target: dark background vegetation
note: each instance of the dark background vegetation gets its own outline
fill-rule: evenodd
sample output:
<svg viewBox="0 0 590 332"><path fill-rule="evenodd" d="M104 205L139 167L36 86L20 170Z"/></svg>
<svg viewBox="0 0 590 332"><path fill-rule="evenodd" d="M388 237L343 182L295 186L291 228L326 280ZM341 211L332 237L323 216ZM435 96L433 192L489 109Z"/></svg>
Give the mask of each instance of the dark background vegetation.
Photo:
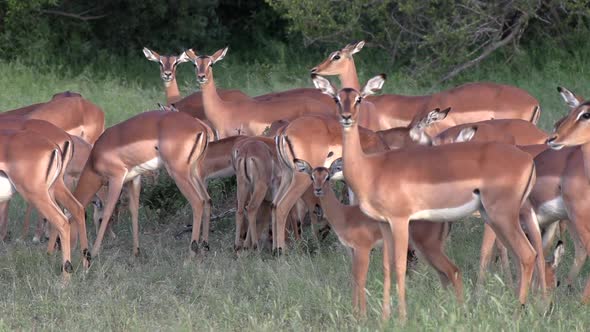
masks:
<svg viewBox="0 0 590 332"><path fill-rule="evenodd" d="M298 0L75 0L0 0L0 56L4 59L18 59L24 63L65 63L78 69L93 64L119 63L125 65L124 59L137 56L144 45L166 53L175 53L187 48L210 51L217 47L231 45L233 51L240 54L241 62L267 62L314 55L355 40L365 39L375 58L422 78L447 79L491 57L499 61L511 61L522 52L550 50L565 57L574 50L586 47L590 23L590 7L587 1L565 0L508 0L488 1L466 0L353 0L331 1Z"/></svg>

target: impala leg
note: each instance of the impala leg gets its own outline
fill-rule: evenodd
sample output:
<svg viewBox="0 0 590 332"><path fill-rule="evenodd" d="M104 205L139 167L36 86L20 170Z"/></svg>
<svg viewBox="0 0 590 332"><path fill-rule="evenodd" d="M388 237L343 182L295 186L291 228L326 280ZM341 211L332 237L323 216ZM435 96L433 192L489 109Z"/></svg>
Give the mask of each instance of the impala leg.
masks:
<svg viewBox="0 0 590 332"><path fill-rule="evenodd" d="M552 245L557 234L557 230L560 226L559 227L560 223L559 221L555 221L550 224L546 227L544 229L544 233L542 237L544 252L545 255L550 255L551 251L553 250Z"/></svg>
<svg viewBox="0 0 590 332"><path fill-rule="evenodd" d="M58 202L67 209L74 219L74 223L71 223L71 234L70 238L71 244L71 248L76 248L78 236L79 234L84 267L88 268L90 264L90 259L91 259L88 248L88 243L85 219L85 208L81 205L67 188L61 177L58 177L53 186L54 194L57 201Z"/></svg>
<svg viewBox="0 0 590 332"><path fill-rule="evenodd" d="M362 318L366 317L366 298L365 289L370 259L370 248L358 248L353 250L353 282L354 282L353 289L353 307L356 313Z"/></svg>
<svg viewBox="0 0 590 332"><path fill-rule="evenodd" d="M398 297L398 310L399 318L402 323L406 322L407 316L405 288L405 281L407 265L407 258L409 239L409 219L393 218L388 219L390 225L392 238L393 238L393 259L396 273Z"/></svg>
<svg viewBox="0 0 590 332"><path fill-rule="evenodd" d="M436 223L418 220L410 223L410 236L414 245L424 256L427 261L438 273L442 284L446 287L450 281L453 285L457 301L463 304L463 288L461 272L458 267L451 262L444 252L444 246L448 231L448 227L447 223Z"/></svg>
<svg viewBox="0 0 590 332"><path fill-rule="evenodd" d="M265 197L268 190L268 186L264 183L256 183L254 190L251 195L247 207L246 205L246 210L248 222L248 232L250 235L251 244L253 249L258 249L258 241L257 222L256 224L258 211Z"/></svg>
<svg viewBox="0 0 590 332"><path fill-rule="evenodd" d="M480 293L483 287L488 266L492 256L494 243L496 242L496 235L490 226L486 222L484 225L484 230L482 244L480 252L480 263L478 276L476 284L476 293Z"/></svg>
<svg viewBox="0 0 590 332"><path fill-rule="evenodd" d="M510 204L505 204L500 207L494 206L488 210L484 201L485 211L481 211L481 215L486 215L489 219L489 223L496 234L503 242L516 256L519 260L521 276L520 280L518 297L521 304L524 305L526 301L528 291L532 277L536 255L535 251L526 237L520 225L518 218L518 208L512 209L517 212L510 216Z"/></svg>
<svg viewBox="0 0 590 332"><path fill-rule="evenodd" d="M244 220L245 206L249 196L248 183L249 182L245 175L242 165L244 163L238 163L238 170L236 170L236 179L237 187L236 192L237 196L235 222L235 226L236 230L234 242L234 250L237 251L242 249L243 245L242 228L245 224ZM246 234L246 238L249 236Z"/></svg>
<svg viewBox="0 0 590 332"><path fill-rule="evenodd" d="M200 176L196 175L194 180L197 185L198 183L198 188L201 197L204 197L204 202L202 224L203 222L202 231L202 246L205 250L209 250L209 239L211 215L212 205L212 201L208 193L206 182Z"/></svg>
<svg viewBox="0 0 590 332"><path fill-rule="evenodd" d="M204 198L200 196L200 193L197 187L199 185L192 180L196 178L192 176L189 171L184 171L180 166L175 168L169 167L168 172L174 180L177 186L181 192L189 202L191 205L193 216L193 224L191 242L189 249L189 253L191 257L195 257L199 249L199 239L204 202Z"/></svg>
<svg viewBox="0 0 590 332"><path fill-rule="evenodd" d="M10 199L0 203L0 241L4 241L6 238L8 231L8 215L9 209Z"/></svg>
<svg viewBox="0 0 590 332"><path fill-rule="evenodd" d="M58 207L50 196L48 192L27 196L27 201L34 205L37 210L48 220L59 235L61 240L62 260L62 275L65 281L69 280L69 274L73 272L73 267L71 263L70 234L70 225L66 217Z"/></svg>
<svg viewBox="0 0 590 332"><path fill-rule="evenodd" d="M573 229L570 229L570 234L576 234L580 242L584 247L587 255L590 251L590 225L587 221L587 217L590 212L590 208L585 204L572 204L571 206L567 206L571 222L570 225ZM586 304L590 303L590 278L588 278L583 292L582 298L582 302Z"/></svg>
<svg viewBox="0 0 590 332"><path fill-rule="evenodd" d="M536 258L537 268L537 279L544 298L547 299L547 290L545 268L545 261L543 249L543 243L537 218L535 213L531 205L527 199L521 209L520 217L527 230L531 243L537 254Z"/></svg>
<svg viewBox="0 0 590 332"><path fill-rule="evenodd" d="M115 206L117 203L123 187L124 175L118 178L110 178L108 184L108 189L106 202L104 202L104 209L103 220L101 224L94 244L92 250L92 256L96 257L99 253L102 241L111 217L113 213Z"/></svg>
<svg viewBox="0 0 590 332"><path fill-rule="evenodd" d="M320 241L319 232L319 226L318 228L319 222L318 217L315 212L315 208L316 202L311 186L309 189L305 191L301 198L304 202L308 210L310 218L310 222L314 238L319 246Z"/></svg>
<svg viewBox="0 0 590 332"><path fill-rule="evenodd" d="M514 288L514 284L511 270L509 261L508 252L506 246L504 246L502 242L496 239L495 244L498 251L500 257L502 274L506 277L506 282L509 288L513 289Z"/></svg>
<svg viewBox="0 0 590 332"><path fill-rule="evenodd" d="M579 273L587 258L587 254L586 249L584 245L576 231L571 231L571 225L569 225L570 229L569 235L572 239L574 244L575 254L573 263L567 276L566 283L567 286L570 287Z"/></svg>
<svg viewBox="0 0 590 332"><path fill-rule="evenodd" d="M384 277L383 286L382 316L382 319L384 321L389 319L391 315L390 294L391 282L391 260L393 249L394 244L390 226L383 222L379 224L382 235L383 241L383 279Z"/></svg>
<svg viewBox="0 0 590 332"><path fill-rule="evenodd" d="M301 173L295 173L286 193L274 208L273 215L273 223L276 223L276 233L273 228L273 239L276 235L277 243L276 247L279 253L285 248L285 229L288 213L311 183L308 175Z"/></svg>
<svg viewBox="0 0 590 332"><path fill-rule="evenodd" d="M280 176L280 182L279 187L271 205L271 227L272 243L272 247L273 253L277 248L278 243L277 238L277 227L276 208L280 201L284 199L284 197L287 193L289 188L294 180L295 174L283 171Z"/></svg>
<svg viewBox="0 0 590 332"><path fill-rule="evenodd" d="M139 240L139 226L138 222L139 206L139 200L141 189L141 176L136 176L127 186L127 191L129 199L129 206L128 206L131 216L132 227L133 235L133 252L134 256L138 257L140 253Z"/></svg>

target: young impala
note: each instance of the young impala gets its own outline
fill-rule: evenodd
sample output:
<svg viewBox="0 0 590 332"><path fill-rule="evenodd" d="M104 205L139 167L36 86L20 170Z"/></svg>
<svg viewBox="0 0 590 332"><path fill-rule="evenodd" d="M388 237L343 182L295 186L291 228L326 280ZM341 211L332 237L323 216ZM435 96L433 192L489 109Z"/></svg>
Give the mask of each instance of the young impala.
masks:
<svg viewBox="0 0 590 332"><path fill-rule="evenodd" d="M519 211L535 181L535 171L532 157L510 145L494 143L476 143L454 144L437 147L417 147L401 149L368 155L362 150L359 137L359 128L357 123L359 107L365 96L373 94L381 88L384 82L384 75L369 80L361 92L348 87L337 91L329 81L319 76L314 77L315 84L325 93L333 97L340 115L343 141L342 153L344 178L357 197L360 209L369 216L383 223L382 229L385 242L385 249L393 254L398 285L399 314L402 321L406 319L405 278L409 232L409 223L415 220L424 220L436 222L452 221L469 215L478 210L505 244L517 255L520 264L521 278L518 298L521 304L525 303L533 271L536 254L519 224ZM388 270L386 267L384 283L383 318L389 317L390 280Z"/></svg>
<svg viewBox="0 0 590 332"><path fill-rule="evenodd" d="M329 168L319 167L312 169L309 163L303 160L295 159L294 161L299 171L306 173L310 176L313 184L314 194L320 198L323 213L342 244L351 249L352 259L353 289L353 309L362 316L366 316L366 308L365 287L370 258L371 249L382 241L380 222L369 217L362 212L358 206L350 206L341 204L332 189L330 183L330 178L341 171L342 159L335 160ZM444 245L450 227L445 223L433 223L422 221L416 221L410 225L409 233L413 243L438 273L442 283L446 287L449 283L453 284L458 302L462 302L462 283L460 271L448 258L444 253ZM388 259L388 255L384 255L384 259Z"/></svg>

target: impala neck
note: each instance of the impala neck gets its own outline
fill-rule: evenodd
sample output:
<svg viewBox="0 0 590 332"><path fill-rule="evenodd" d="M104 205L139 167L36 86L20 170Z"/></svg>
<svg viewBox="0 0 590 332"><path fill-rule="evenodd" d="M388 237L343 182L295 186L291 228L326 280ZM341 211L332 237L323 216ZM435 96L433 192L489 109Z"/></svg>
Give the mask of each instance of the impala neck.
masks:
<svg viewBox="0 0 590 332"><path fill-rule="evenodd" d="M344 88L353 88L357 90L360 90L360 86L357 73L356 68L354 61L352 58L347 67L347 68L344 72L339 75L339 78L341 82L341 87Z"/></svg>
<svg viewBox="0 0 590 332"><path fill-rule="evenodd" d="M166 94L167 100L167 104L170 105L182 99L180 95L179 89L177 83L176 79L175 77L172 81L164 83L165 87Z"/></svg>
<svg viewBox="0 0 590 332"><path fill-rule="evenodd" d="M328 188L324 191L324 195L320 197L320 201L323 209L324 209L327 218L332 226L336 229L338 229L346 223L343 213L345 208L344 204L339 201L330 185L328 184Z"/></svg>
<svg viewBox="0 0 590 332"><path fill-rule="evenodd" d="M212 74L207 83L201 85L203 103L204 111L206 117L212 124L214 128L218 133L220 139L225 137L227 135L223 135L224 131L223 122L223 118L222 113L224 109L224 102L218 94Z"/></svg>
<svg viewBox="0 0 590 332"><path fill-rule="evenodd" d="M359 132L358 124L356 123L347 129L343 129L343 144L342 148L343 160L343 171L346 182L353 190L358 195L363 192L367 192L362 189L362 181L361 176L366 173L367 164L365 161L366 158L361 146Z"/></svg>

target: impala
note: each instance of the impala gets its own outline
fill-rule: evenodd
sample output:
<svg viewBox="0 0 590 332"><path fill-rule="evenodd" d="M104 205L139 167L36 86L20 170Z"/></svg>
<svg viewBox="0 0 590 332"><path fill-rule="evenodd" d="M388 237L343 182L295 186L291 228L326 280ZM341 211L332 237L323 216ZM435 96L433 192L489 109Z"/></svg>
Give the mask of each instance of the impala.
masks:
<svg viewBox="0 0 590 332"><path fill-rule="evenodd" d="M191 50L186 51L187 56L195 63L197 80L202 89L205 114L207 118L212 124L217 133L219 138L235 135L238 130L240 134L251 136L260 135L276 120L289 120L308 113L315 113L334 114L333 110L325 104L312 98L286 98L263 100L250 99L235 101L223 100L218 93L214 82L212 65L223 59L227 52L227 47L210 55L198 56Z"/></svg>
<svg viewBox="0 0 590 332"><path fill-rule="evenodd" d="M245 213L248 227L248 237L253 249L257 249L258 245L258 233L256 228L258 211L263 201L271 201L278 188L280 173L284 170L279 164L276 155L276 151L274 139L261 137L252 137L241 141L234 145L231 153L233 166L237 177L237 203L235 223L236 225L236 235L234 243L234 249L239 251L242 247L241 228L244 224L244 215Z"/></svg>
<svg viewBox="0 0 590 332"><path fill-rule="evenodd" d="M104 184L109 185L104 210L103 220L92 250L95 256L99 251L107 225L124 184L128 183L129 203L133 229L133 254L139 255L138 215L141 174L164 166L182 193L191 205L193 213L193 228L190 252L193 256L198 250L198 242L205 194L202 181L197 174L196 168L203 157L208 141L207 128L202 122L184 113L176 112L153 111L142 113L107 129L93 147L90 157L83 170L74 194L83 206L87 206L95 195Z"/></svg>
<svg viewBox="0 0 590 332"><path fill-rule="evenodd" d="M90 257L88 254L88 245L87 241L83 207L78 202L64 183L64 177L67 168L73 156L73 144L71 136L61 129L46 121L32 119L28 120L17 117L4 117L0 122L0 130L11 130L15 131L22 130L36 134L57 145L60 150L60 160L61 164L57 178L52 183L52 190L56 200L67 209L74 219L75 223L79 227L73 227L72 245L74 246L78 237L77 231L80 231L81 248L86 261L87 266L90 262ZM0 238L4 238L6 228L7 218L2 217L0 228L5 231L0 232ZM8 210L9 199L0 203L7 206L2 208ZM47 248L49 252L53 252L53 247L51 241ZM56 232L53 236L57 236ZM25 223L28 224L28 219Z"/></svg>
<svg viewBox="0 0 590 332"><path fill-rule="evenodd" d="M295 202L311 185L308 177L297 172L293 172L296 168L293 162L295 158L305 160L315 167L328 167L335 160L342 156L342 128L338 122L337 117L329 115L307 115L294 120L281 131L277 133L277 146L279 157L291 172L284 173L285 178L281 180L281 186L278 193L273 202L274 206L273 215L273 227L278 229L274 234L283 234L288 213ZM394 128L376 133L361 127L359 129L363 150L367 153L380 152L409 145L418 145L422 135L423 129L442 119L442 115L448 113L451 109L446 109L442 111L438 110L418 113L416 120L409 127ZM281 251L284 246L284 238L279 236L273 240L273 248ZM342 179L342 174L338 173L331 179Z"/></svg>
<svg viewBox="0 0 590 332"><path fill-rule="evenodd" d="M317 167L312 170L310 164L304 160L294 159L299 171L309 174L313 183L314 194L320 198L323 212L342 244L351 249L352 259L353 289L353 308L362 316L366 316L366 308L365 287L370 258L370 252L382 239L380 222L367 216L356 206L348 206L340 203L330 185L330 178L341 171L342 160L338 159L333 162L329 169L324 167ZM453 284L458 302L462 302L462 283L460 271L448 258L444 253L444 243L450 228L446 223L432 223L421 221L410 224L410 236L414 244L438 273L442 284L446 287L449 283ZM389 256L385 255L383 259L387 260Z"/></svg>
<svg viewBox="0 0 590 332"><path fill-rule="evenodd" d="M536 124L540 115L540 109L539 102L524 90L511 86L492 83L469 83L430 95L418 96L409 96L390 94L368 97L366 101L373 103L377 111L372 117L369 129L376 130L407 126L420 111L427 111L436 108L452 107L453 111L447 119L432 126L428 131L431 135L458 124L494 119L522 119ZM361 41L346 46L342 49L331 53L323 62L311 69L312 74L327 75L339 75L342 87L353 88L358 91L360 87L354 62L353 55L361 50L365 43ZM363 125L367 122L358 122Z"/></svg>
<svg viewBox="0 0 590 332"><path fill-rule="evenodd" d="M0 118L9 117L21 117L25 119L33 119L44 120L62 129L66 132L71 135L79 136L87 142L93 144L103 132L105 124L104 113L100 108L77 94L66 92L54 96L53 99L45 103L33 105L20 109L0 113Z"/></svg>
<svg viewBox="0 0 590 332"><path fill-rule="evenodd" d="M526 146L531 145L544 144L547 139L548 135L532 123L521 119L500 119L496 120L489 120L472 123L461 124L447 129L439 133L433 140L433 145L440 145L460 141L476 141L480 142L489 141L502 142L519 146Z"/></svg>
<svg viewBox="0 0 590 332"><path fill-rule="evenodd" d="M158 63L160 67L160 76L164 84L166 95L168 105L174 105L179 111L187 113L192 116L206 121L203 104L202 92L195 92L183 98L181 97L176 78L176 69L179 64L190 61L185 52L177 56L171 55L161 55L156 52L144 47L143 52L146 58L151 61ZM220 96L225 100L236 100L247 99L250 97L238 90L219 90Z"/></svg>
<svg viewBox="0 0 590 332"><path fill-rule="evenodd" d="M70 240L70 225L67 218L54 201L54 185L61 174L63 165L62 152L56 144L33 131L27 130L0 130L0 169L3 173L0 177L0 199L4 202L10 199L15 192L19 193L26 201L30 203L49 221L59 234L62 245L62 276L66 282L69 278L69 274L74 270L71 263ZM89 257L85 251L83 255L84 266L88 268Z"/></svg>
<svg viewBox="0 0 590 332"><path fill-rule="evenodd" d="M585 249L585 253L575 260L574 265L576 269L569 272L578 272L590 251L590 224L588 220L590 213L585 199L590 191L590 143L590 137L587 132L590 121L590 104L586 101L581 102L579 97L564 88L558 88L560 93L571 109L567 116L558 122L553 133L546 143L553 149L561 151L566 150L568 146L576 146L567 159L561 178L561 191L560 200L555 200L553 205L561 211L565 211L570 222L569 230L576 246ZM584 303L590 303L590 279L588 279L582 297ZM568 283L572 282L569 275Z"/></svg>
<svg viewBox="0 0 590 332"><path fill-rule="evenodd" d="M414 220L424 220L436 222L451 221L468 216L478 209L506 245L515 253L519 260L521 275L519 294L520 303L525 304L534 265L536 254L521 228L518 219L519 211L534 183L535 177L534 163L529 155L510 145L493 143L476 143L454 144L437 147L415 147L368 155L362 150L357 121L359 106L365 96L375 93L382 87L385 78L381 75L371 79L359 93L356 89L347 88L337 91L329 81L319 76L314 77L315 84L336 101L343 130L343 171L345 180L357 196L360 209L367 215L390 226L382 228L386 251L393 252L398 288L398 309L401 320L406 320L405 278L409 230L409 223ZM390 282L386 272L384 283L383 318L389 317L389 304ZM500 165L496 160L504 160Z"/></svg>

